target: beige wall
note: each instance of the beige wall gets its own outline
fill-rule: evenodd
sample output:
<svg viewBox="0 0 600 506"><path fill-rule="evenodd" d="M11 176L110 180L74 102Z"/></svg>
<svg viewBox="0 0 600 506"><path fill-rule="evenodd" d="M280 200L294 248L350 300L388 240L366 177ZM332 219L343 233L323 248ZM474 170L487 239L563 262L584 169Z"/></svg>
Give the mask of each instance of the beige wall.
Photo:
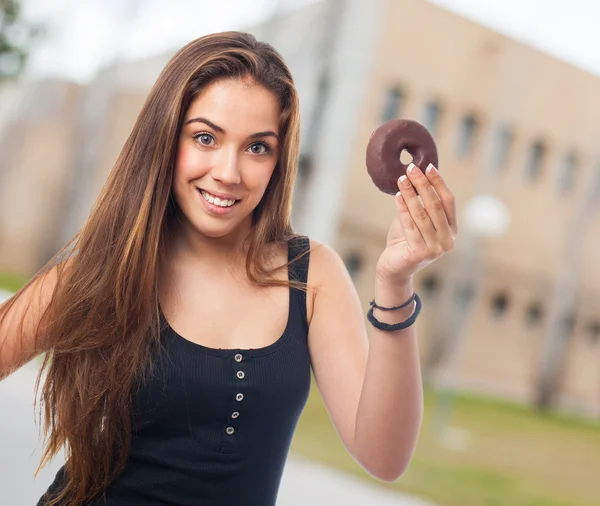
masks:
<svg viewBox="0 0 600 506"><path fill-rule="evenodd" d="M94 170L93 195L97 195L100 191L109 173L112 169L134 125L146 99L148 91L144 91L140 90L136 91L128 90L115 93L110 103L105 127L105 146Z"/></svg>
<svg viewBox="0 0 600 506"><path fill-rule="evenodd" d="M78 85L64 82L41 83L31 96L43 98L44 87L51 88L53 98L46 104L29 99L27 108L23 110L7 124L3 141L3 171L0 189L0 269L28 275L42 266L54 252L50 249L54 238L60 231L60 224L64 217L64 204L71 189L74 144L82 141L77 135L77 113L82 91Z"/></svg>
<svg viewBox="0 0 600 506"><path fill-rule="evenodd" d="M379 193L365 170L364 153L371 132L383 121L381 116L388 88L398 85L406 95L400 116L423 121L422 111L427 100L438 100L443 110L436 136L440 157L440 169L454 191L461 211L468 199L476 193L492 193L502 199L511 211L512 225L504 236L482 245L486 272L481 294L461 338L460 354L447 374L458 374L461 386L527 401L531 400L544 332L543 323L530 327L525 324L526 309L531 300L540 299L546 311L557 274L563 266L568 230L600 159L597 144L600 116L588 112L600 110L600 79L508 39L428 3L418 0L388 1L388 25L382 28L377 61L359 120L359 134L353 143L354 161L344 195L342 227L336 245L345 256L354 250L365 254L364 271L372 273L377 260L373 244L383 245L386 231L395 211L392 197ZM568 349L562 396L563 405L600 414L600 343L593 343L585 327L597 317L600 280L597 252L600 247L600 210L596 209L588 226L580 265L595 304L586 297ZM498 126L510 125L515 139L506 165L490 178L480 175L491 159L491 144ZM480 122L474 151L467 157L460 157L455 148L462 115L473 112ZM572 193L559 195L558 172L563 155L574 149L581 161ZM539 178L528 182L524 174L528 148L539 137L549 147ZM491 317L490 300L501 289L509 294L510 306L502 319ZM449 281L466 244L463 232L441 275ZM359 277L358 287L365 308L373 289ZM426 322L419 327L425 349L431 336Z"/></svg>
<svg viewBox="0 0 600 506"><path fill-rule="evenodd" d="M77 85L66 82L55 82L53 91L56 97L50 114L37 115L34 100L28 99L27 114L17 116L7 124L3 141L4 149L3 165L6 169L0 181L0 270L29 276L43 265L56 251L64 232L63 227L74 187L74 173L78 150L82 149L81 142L90 143L90 139L83 139L79 127L83 89ZM99 151L99 156L89 176L91 180L83 182L92 188L81 190L94 199L99 193L122 148L135 122L147 95L147 91L117 90L110 99L105 123L97 125L96 131L103 143ZM93 202L88 202L84 213L89 212ZM78 226L82 225L85 215L81 215Z"/></svg>

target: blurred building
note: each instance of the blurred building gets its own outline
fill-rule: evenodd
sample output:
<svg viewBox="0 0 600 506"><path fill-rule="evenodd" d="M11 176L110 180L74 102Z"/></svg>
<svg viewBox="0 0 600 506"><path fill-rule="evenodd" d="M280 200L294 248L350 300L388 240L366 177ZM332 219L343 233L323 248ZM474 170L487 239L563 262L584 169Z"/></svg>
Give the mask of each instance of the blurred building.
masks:
<svg viewBox="0 0 600 506"><path fill-rule="evenodd" d="M568 269L576 280L573 309L563 320L559 369L559 405L600 418L600 268L596 259L600 243L600 211L593 204L600 163L597 139L600 132L600 79L422 0L326 0L297 11L282 13L250 31L279 49L292 69L301 96L302 154L294 204L294 224L298 230L335 247L344 258L366 309L372 294L374 269L395 211L392 199L376 190L365 169L364 154L370 134L380 123L398 116L422 121L436 137L440 154L440 168L455 193L460 211L475 194L494 194L506 204L512 217L511 228L502 236L479 244L477 259L484 271L476 291L472 288L468 262L473 244L463 231L454 252L427 269L418 280L425 306L419 325L425 374L450 377L462 388L526 402L532 401L559 274ZM149 89L172 53L143 61L116 65L103 71L87 88L64 82L31 83L20 104L2 124L0 187L0 268L31 274L81 226L139 112ZM452 327L469 300L475 306L465 326L459 328L460 354L453 353Z"/></svg>

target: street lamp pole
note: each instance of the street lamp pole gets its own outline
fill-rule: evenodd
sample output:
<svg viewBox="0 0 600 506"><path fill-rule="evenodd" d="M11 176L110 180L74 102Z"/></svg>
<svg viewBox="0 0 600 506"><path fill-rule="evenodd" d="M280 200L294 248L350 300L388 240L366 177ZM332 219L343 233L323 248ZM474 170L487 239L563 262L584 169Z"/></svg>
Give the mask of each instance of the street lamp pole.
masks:
<svg viewBox="0 0 600 506"><path fill-rule="evenodd" d="M436 400L433 421L435 434L443 437L450 421L455 393L458 388L458 375L461 369L462 354L465 348L461 344L467 323L471 320L476 296L480 289L483 277L483 264L480 251L483 241L502 236L510 225L510 215L508 209L501 200L491 194L479 194L468 201L464 209L464 217L466 236L466 243L463 247L464 253L459 259L459 266L458 270L460 278L459 305L456 311L450 312L453 320L448 322L452 334L446 337L450 340L450 347L447 365L443 370L444 375L443 388L437 385Z"/></svg>
<svg viewBox="0 0 600 506"><path fill-rule="evenodd" d="M556 396L560 375L564 363L565 351L568 340L568 330L565 325L568 318L574 311L579 282L580 259L584 243L585 234L594 210L600 200L600 166L597 166L592 176L592 182L587 188L586 195L579 202L567 231L565 242L565 252L555 287L549 313L548 329L542 350L537 381L537 387L535 403L538 408L543 409L550 408Z"/></svg>
<svg viewBox="0 0 600 506"><path fill-rule="evenodd" d="M453 401L453 392L458 386L458 373L460 369L460 356L464 351L461 342L464 331L472 313L475 298L482 282L483 268L481 254L482 241L492 237L500 237L509 226L510 218L508 210L501 201L491 195L498 160L483 159L473 190L474 196L464 208L465 228L464 247L457 251L457 269L452 268L451 277L442 287L443 297L441 312L437 321L439 334L444 338L434 338L433 342L441 348L433 372L434 379L445 361L450 374L449 387L445 393L439 390L442 386L439 381L435 381L436 397L433 419L434 430L439 437L446 431L451 414ZM523 69L524 61L520 59L502 57L497 62L497 70L501 80L498 84L498 91L488 110L488 116L494 119L495 125L502 125L513 117L518 117L517 103L514 99L526 84ZM485 151L495 156L496 152L497 132L490 129L484 145ZM494 60L500 54L491 46L489 58ZM455 296L456 280L459 284L459 304L457 308ZM447 349L452 351L452 357L448 358Z"/></svg>

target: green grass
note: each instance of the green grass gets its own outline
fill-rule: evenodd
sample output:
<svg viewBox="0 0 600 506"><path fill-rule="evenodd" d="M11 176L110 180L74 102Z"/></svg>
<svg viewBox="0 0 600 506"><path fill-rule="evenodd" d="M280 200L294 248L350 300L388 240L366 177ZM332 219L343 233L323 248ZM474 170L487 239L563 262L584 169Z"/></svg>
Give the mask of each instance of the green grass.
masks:
<svg viewBox="0 0 600 506"><path fill-rule="evenodd" d="M426 394L425 418L419 443L409 469L397 482L390 484L380 482L368 476L346 452L333 428L314 383L310 398L302 416L292 446L293 451L378 484L383 487L392 487L430 500L442 506L598 506L600 498L600 426L571 417L540 414L528 408L467 395L458 395L454 402L451 425L468 431L470 443L465 450L450 450L439 442L432 431L432 415L434 411L435 394L429 390Z"/></svg>
<svg viewBox="0 0 600 506"><path fill-rule="evenodd" d="M27 280L21 276L15 275L8 273L0 272L0 289L15 292L25 284Z"/></svg>

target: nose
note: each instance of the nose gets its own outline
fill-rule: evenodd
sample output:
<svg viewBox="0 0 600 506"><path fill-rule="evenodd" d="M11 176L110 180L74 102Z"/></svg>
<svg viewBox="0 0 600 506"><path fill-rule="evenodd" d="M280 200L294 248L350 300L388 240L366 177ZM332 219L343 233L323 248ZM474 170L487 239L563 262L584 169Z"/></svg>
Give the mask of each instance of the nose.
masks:
<svg viewBox="0 0 600 506"><path fill-rule="evenodd" d="M236 185L241 183L241 176L239 168L239 163L237 150L233 146L230 148L221 150L220 155L217 160L217 163L213 166L213 170L211 171L211 175L215 180L227 185Z"/></svg>

